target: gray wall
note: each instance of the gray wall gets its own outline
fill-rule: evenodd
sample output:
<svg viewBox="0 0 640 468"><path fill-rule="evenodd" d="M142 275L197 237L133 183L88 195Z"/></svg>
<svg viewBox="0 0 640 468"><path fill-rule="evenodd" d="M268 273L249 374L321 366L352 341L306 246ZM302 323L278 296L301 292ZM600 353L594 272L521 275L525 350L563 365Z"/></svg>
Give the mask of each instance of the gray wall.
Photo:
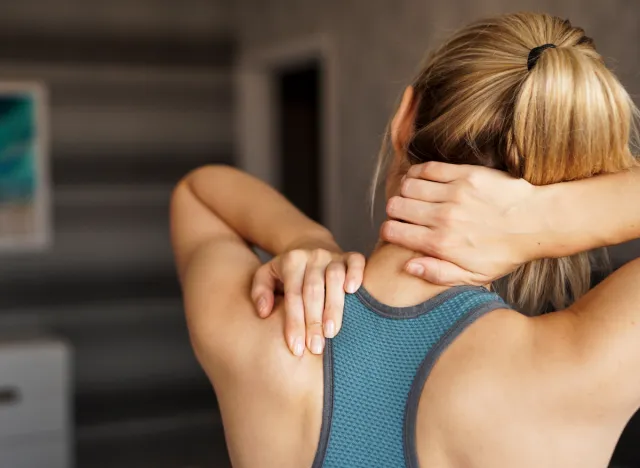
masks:
<svg viewBox="0 0 640 468"><path fill-rule="evenodd" d="M113 0L106 2L95 0L23 0L0 3L0 25L11 27L26 27L34 31L62 31L118 33L137 36L142 35L154 37L159 35L192 36L206 37L219 32L229 32L231 25L231 0L182 0L177 6L175 2L163 0Z"/></svg>
<svg viewBox="0 0 640 468"><path fill-rule="evenodd" d="M231 129L232 110L230 65L232 52L229 38L230 12L226 1L185 0L177 7L171 2L156 0L125 1L27 0L22 2L3 2L0 6L0 39L7 38L13 42L0 48L0 80L41 80L49 91L51 123L51 146L56 228L54 249L44 254L4 258L0 265L0 277L59 275L60 268L69 273L85 274L89 271L153 270L171 264L170 252L167 248L166 205L171 185L181 170L212 160L230 161L232 152Z"/></svg>
<svg viewBox="0 0 640 468"><path fill-rule="evenodd" d="M347 249L369 250L376 238L378 225L372 225L365 207L368 187L381 135L404 85L410 80L426 51L457 27L481 16L523 10L544 11L570 18L574 24L583 26L595 39L601 53L609 60L631 93L640 90L636 74L640 67L638 51L640 4L631 0L613 0L605 2L594 0L484 0L453 0L449 1L421 0L370 1L356 0L346 2L335 0L319 2L292 0L241 0L236 3L235 15L238 27L240 52L249 53L269 47L279 47L318 34L328 34L337 45L339 114L340 118L339 149L342 180L337 188L342 209L340 216L341 225L339 242ZM635 249L628 247L617 251L616 257L620 261L640 254L640 244Z"/></svg>
<svg viewBox="0 0 640 468"><path fill-rule="evenodd" d="M0 329L43 328L63 336L74 345L76 390L80 399L95 407L94 396L132 395L137 389L153 396L168 386L208 385L190 351L170 250L167 207L172 186L186 171L208 162L233 162L231 130L233 115L231 71L232 47L229 1L189 0L170 2L159 0L28 0L0 3L0 80L33 80L43 82L49 91L51 123L51 163L53 179L54 237L53 247L44 253L0 255Z"/></svg>

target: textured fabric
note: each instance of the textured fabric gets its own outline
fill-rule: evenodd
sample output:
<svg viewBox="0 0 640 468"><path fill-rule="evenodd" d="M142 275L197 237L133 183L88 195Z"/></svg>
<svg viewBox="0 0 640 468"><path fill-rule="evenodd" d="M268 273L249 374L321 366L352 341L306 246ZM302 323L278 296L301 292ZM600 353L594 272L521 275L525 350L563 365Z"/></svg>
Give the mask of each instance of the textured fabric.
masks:
<svg viewBox="0 0 640 468"><path fill-rule="evenodd" d="M473 311L485 313L501 306L507 307L498 296L482 288L461 287L452 289L418 306L403 308L393 308L379 303L364 290L346 297L342 331L332 340L325 357L325 403L322 434L315 465L330 468L384 467L389 468L406 467L405 450L405 423L407 402L416 375L432 349L440 348L440 353L452 340L452 330L459 333ZM426 380L428 373L423 372L422 380Z"/></svg>

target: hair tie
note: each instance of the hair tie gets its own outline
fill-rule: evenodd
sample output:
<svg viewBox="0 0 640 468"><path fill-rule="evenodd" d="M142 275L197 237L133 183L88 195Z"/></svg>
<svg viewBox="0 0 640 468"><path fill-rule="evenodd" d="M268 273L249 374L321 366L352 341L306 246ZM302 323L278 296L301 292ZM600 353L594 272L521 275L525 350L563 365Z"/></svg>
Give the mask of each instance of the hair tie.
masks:
<svg viewBox="0 0 640 468"><path fill-rule="evenodd" d="M527 61L527 67L529 72L535 66L543 51L549 48L556 48L556 45L549 43L533 48L529 53Z"/></svg>

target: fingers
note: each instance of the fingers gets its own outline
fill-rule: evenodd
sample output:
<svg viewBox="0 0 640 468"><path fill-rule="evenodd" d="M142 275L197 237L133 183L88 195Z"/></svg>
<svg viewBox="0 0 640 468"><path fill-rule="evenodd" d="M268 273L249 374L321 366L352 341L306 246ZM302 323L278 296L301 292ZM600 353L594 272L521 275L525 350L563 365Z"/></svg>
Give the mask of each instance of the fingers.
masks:
<svg viewBox="0 0 640 468"><path fill-rule="evenodd" d="M347 267L346 280L344 284L344 291L350 293L354 293L359 289L362 284L365 265L365 256L359 253L349 253L347 259Z"/></svg>
<svg viewBox="0 0 640 468"><path fill-rule="evenodd" d="M303 295L304 310L306 326L306 345L313 354L321 354L324 348L323 321L323 315L325 303L325 272L328 265L331 261L331 256L327 251L317 250L312 255L311 263L307 267L304 278Z"/></svg>
<svg viewBox="0 0 640 468"><path fill-rule="evenodd" d="M441 258L444 249L439 241L439 237L437 233L427 227L392 220L384 222L381 229L381 236L383 240L424 254Z"/></svg>
<svg viewBox="0 0 640 468"><path fill-rule="evenodd" d="M274 292L277 287L284 286L285 337L289 347L295 356L303 356L305 344L313 354L322 354L325 344L325 337L333 337L341 327L344 306L345 290L355 292L362 284L365 261L364 256L357 253L341 254L331 253L323 249L318 249L313 251L295 250L275 259L262 267L255 274L251 294L252 299L258 308L260 316L267 317L274 307Z"/></svg>
<svg viewBox="0 0 640 468"><path fill-rule="evenodd" d="M452 286L465 284L478 286L486 284L490 282L488 278L466 270L452 263L442 260L428 257L429 258L414 259L408 262L405 268L408 273L421 278L431 283L446 286Z"/></svg>
<svg viewBox="0 0 640 468"><path fill-rule="evenodd" d="M466 176L469 171L471 166L465 165L450 164L431 161L425 163L414 165L411 167L407 173L407 177L418 178L443 183L448 183Z"/></svg>
<svg viewBox="0 0 640 468"><path fill-rule="evenodd" d="M324 336L327 338L333 338L337 333L341 327L343 314L345 293L345 279L346 275L344 262L340 261L334 261L329 264L326 270L326 297L324 307Z"/></svg>
<svg viewBox="0 0 640 468"><path fill-rule="evenodd" d="M302 291L307 261L306 256L304 252L292 251L284 258L282 269L284 289L285 329L285 335L288 345L295 356L302 356L304 352L305 342L305 323L303 297Z"/></svg>
<svg viewBox="0 0 640 468"><path fill-rule="evenodd" d="M254 277L251 290L251 297L255 305L259 316L263 318L267 317L272 313L274 302L274 293L276 289L278 280L278 275L274 268L274 262L272 261L261 266L257 271Z"/></svg>
<svg viewBox="0 0 640 468"><path fill-rule="evenodd" d="M424 226L432 226L436 220L436 216L443 208L438 204L427 203L412 199L395 196L390 198L387 204L387 214L393 218Z"/></svg>
<svg viewBox="0 0 640 468"><path fill-rule="evenodd" d="M421 200L425 202L440 203L454 200L455 195L454 186L437 182L408 177L403 181L401 188L401 195L410 199Z"/></svg>
<svg viewBox="0 0 640 468"><path fill-rule="evenodd" d="M345 292L353 293L359 289L363 280L365 262L365 258L362 254L356 253L348 253L346 256L346 266L344 261L334 261L329 264L326 271L326 296L324 308L324 336L327 338L333 338L341 328L342 322L345 296Z"/></svg>

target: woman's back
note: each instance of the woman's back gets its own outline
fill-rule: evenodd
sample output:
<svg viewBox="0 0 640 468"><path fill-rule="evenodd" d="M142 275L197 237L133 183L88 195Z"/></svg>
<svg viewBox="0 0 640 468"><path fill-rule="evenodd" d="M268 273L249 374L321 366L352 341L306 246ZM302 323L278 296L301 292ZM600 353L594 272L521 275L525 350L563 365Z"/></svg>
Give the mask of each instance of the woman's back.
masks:
<svg viewBox="0 0 640 468"><path fill-rule="evenodd" d="M234 466L395 467L435 466L444 468L503 467L605 467L628 416L606 405L608 395L595 393L598 383L588 376L590 362L581 362L570 335L571 315L565 312L531 319L507 308L493 293L481 288L454 288L444 291L428 284L416 289L414 278L403 278L382 263L366 269L364 287L346 300L343 328L321 357L307 353L301 359L291 355L282 339L282 309L260 326L261 332L254 345L226 360L224 375L213 376ZM247 297L246 304L239 304L231 314L253 320L254 309ZM373 297L390 298L391 307ZM419 305L406 307L422 295Z"/></svg>
<svg viewBox="0 0 640 468"><path fill-rule="evenodd" d="M470 324L492 310L508 307L498 296L481 287L458 287L449 289L418 305L407 307L392 307L377 301L364 287L346 299L342 332L327 345L324 360L324 390L323 427L315 466L417 466L415 432L418 403L425 383L433 366L440 355Z"/></svg>

